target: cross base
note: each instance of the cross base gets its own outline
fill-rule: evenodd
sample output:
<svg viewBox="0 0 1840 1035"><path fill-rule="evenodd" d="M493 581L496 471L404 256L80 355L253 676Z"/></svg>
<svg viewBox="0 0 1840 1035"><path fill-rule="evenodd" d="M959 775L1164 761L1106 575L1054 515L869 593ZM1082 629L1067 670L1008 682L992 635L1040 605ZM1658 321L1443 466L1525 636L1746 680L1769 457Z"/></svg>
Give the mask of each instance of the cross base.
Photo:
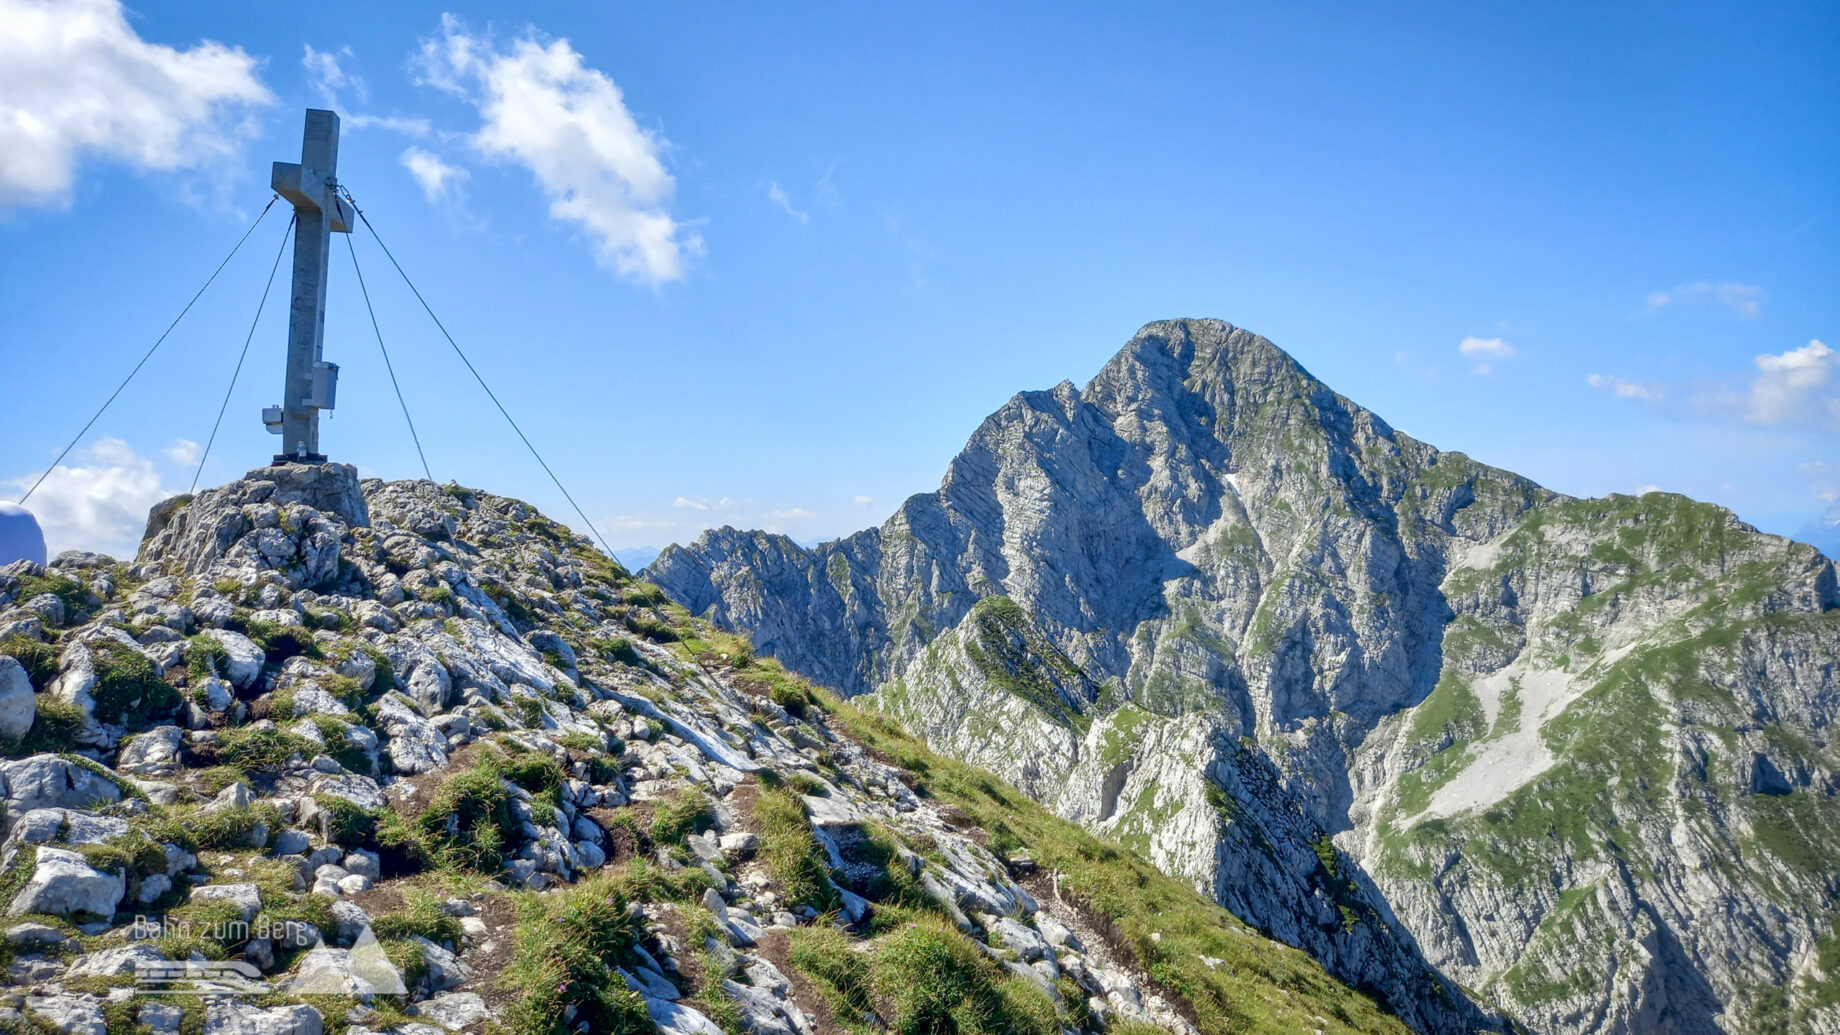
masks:
<svg viewBox="0 0 1840 1035"><path fill-rule="evenodd" d="M291 464L299 464L316 465L325 464L328 459L326 455L313 453L305 454L280 454L274 456L271 466L281 466Z"/></svg>

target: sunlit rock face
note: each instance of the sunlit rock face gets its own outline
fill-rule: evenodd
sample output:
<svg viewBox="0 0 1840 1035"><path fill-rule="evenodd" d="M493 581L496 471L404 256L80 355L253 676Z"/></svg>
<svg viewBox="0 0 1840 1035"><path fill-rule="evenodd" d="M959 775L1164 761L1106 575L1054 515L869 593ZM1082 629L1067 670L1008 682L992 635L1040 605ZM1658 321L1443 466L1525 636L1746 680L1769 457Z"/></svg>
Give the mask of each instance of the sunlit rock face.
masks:
<svg viewBox="0 0 1840 1035"><path fill-rule="evenodd" d="M721 529L660 555L647 574L690 610L752 635L756 648L895 715L944 749L997 771L1064 815L1117 837L1390 1002L1421 1027L1458 1024L1424 976L1424 963L1540 1031L1751 1031L1774 1024L1837 1031L1840 970L1831 903L1840 881L1840 750L1830 744L1840 646L1834 565L1813 548L1757 532L1720 508L1666 493L1581 501L1413 439L1322 384L1266 339L1215 320L1149 324L1087 385L1020 394L982 424L934 493L913 496L881 526L809 551L778 535Z"/></svg>

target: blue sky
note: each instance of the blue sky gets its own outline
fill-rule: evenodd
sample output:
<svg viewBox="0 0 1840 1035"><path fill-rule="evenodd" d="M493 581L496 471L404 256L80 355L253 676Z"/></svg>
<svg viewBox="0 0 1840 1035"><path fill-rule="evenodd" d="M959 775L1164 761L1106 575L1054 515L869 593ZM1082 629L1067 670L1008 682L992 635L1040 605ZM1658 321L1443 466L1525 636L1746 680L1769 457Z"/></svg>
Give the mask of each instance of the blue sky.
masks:
<svg viewBox="0 0 1840 1035"><path fill-rule="evenodd" d="M1375 5L927 5L498 5L273 5L0 0L0 374L0 487L37 476L268 200L268 163L297 160L302 108L332 104L346 118L339 172L426 295L615 548L684 540L711 523L770 527L812 541L880 522L907 494L930 490L976 423L1016 391L1087 379L1147 320L1212 315L1265 334L1332 386L1415 435L1579 495L1660 487L1723 503L1768 530L1794 532L1840 487L1840 117L1840 8L1820 4L1428 5L1382 13ZM131 550L148 501L184 488L223 394L286 220L278 210L35 500L53 546ZM354 241L434 474L568 511L362 234ZM387 478L420 473L338 239L325 355L343 366L338 412L321 430L327 452ZM202 478L222 482L273 452L258 415L278 394L286 314L271 301Z"/></svg>

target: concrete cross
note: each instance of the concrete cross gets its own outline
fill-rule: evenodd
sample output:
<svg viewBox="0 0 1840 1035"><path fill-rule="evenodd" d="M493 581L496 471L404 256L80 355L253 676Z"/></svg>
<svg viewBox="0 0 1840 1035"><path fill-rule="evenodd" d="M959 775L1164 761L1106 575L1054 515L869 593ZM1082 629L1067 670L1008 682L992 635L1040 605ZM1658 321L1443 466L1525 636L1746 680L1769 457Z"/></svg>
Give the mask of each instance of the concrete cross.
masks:
<svg viewBox="0 0 1840 1035"><path fill-rule="evenodd" d="M273 163L271 188L294 205L296 224L286 375L281 405L264 409L264 420L271 432L282 435L282 449L275 462L324 463L318 442L318 411L335 407L338 366L322 360L326 287L331 232L350 233L356 216L351 205L338 197L336 175L339 121L334 111L307 109L300 163Z"/></svg>

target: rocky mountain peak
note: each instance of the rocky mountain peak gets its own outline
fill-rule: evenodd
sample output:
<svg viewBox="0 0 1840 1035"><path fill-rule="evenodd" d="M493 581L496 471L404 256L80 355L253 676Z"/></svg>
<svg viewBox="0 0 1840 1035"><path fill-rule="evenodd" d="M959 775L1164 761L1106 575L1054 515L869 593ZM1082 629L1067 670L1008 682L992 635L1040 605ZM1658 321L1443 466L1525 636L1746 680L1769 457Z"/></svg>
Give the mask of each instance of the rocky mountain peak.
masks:
<svg viewBox="0 0 1840 1035"><path fill-rule="evenodd" d="M1426 1008L1417 976L1427 963L1539 1031L1747 1030L1784 1021L1835 1031L1840 971L1831 935L1840 833L1840 758L1826 736L1840 645L1833 564L1811 548L1760 533L1721 508L1666 494L1579 501L1409 437L1318 381L1269 340L1217 320L1173 320L1146 325L1086 386L1019 394L975 430L935 491L910 498L881 526L812 550L729 530L663 552L647 573L675 599L810 677L840 688L919 731L937 748L996 771L1061 814L1119 839L1429 1027L1470 1023L1461 1012ZM1730 866L1715 888L1692 876L1710 858Z"/></svg>

